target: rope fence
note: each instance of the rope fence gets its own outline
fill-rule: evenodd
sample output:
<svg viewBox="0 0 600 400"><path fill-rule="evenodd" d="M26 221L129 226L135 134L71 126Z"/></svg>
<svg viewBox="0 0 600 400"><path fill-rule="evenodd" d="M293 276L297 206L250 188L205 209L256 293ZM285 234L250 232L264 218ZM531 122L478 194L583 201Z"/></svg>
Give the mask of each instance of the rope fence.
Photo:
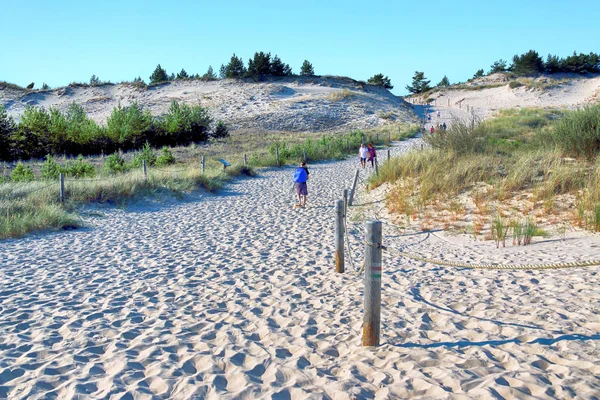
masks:
<svg viewBox="0 0 600 400"><path fill-rule="evenodd" d="M363 263L355 263L354 250L351 243L348 225L349 211L353 206L352 199L358 197L357 182L365 182L364 178L360 177L360 170L357 170L353 183L349 202L337 199L336 204L344 203L343 213L336 213L336 226L343 226L343 229L336 228L336 265L345 260L339 260L337 254L341 253L345 255L350 263L352 276L363 276L365 287L363 334L362 342L363 346L379 346L379 329L381 298L382 261L384 253L394 261L409 260L441 266L470 269L491 270L544 270L600 266L600 259L583 261L531 264L475 263L438 259L413 252L405 251L407 247L422 243L430 237L429 232L425 238L415 243L401 245L400 249L385 245L383 241L382 227L384 223L400 232L400 227L390 223L380 221L379 211L375 211L375 220L366 221L365 238L358 241L364 245ZM368 204L356 204L354 207L363 207ZM344 273L344 269L335 268L337 272ZM347 189L344 189L344 199L347 199ZM345 235L345 240L338 235Z"/></svg>

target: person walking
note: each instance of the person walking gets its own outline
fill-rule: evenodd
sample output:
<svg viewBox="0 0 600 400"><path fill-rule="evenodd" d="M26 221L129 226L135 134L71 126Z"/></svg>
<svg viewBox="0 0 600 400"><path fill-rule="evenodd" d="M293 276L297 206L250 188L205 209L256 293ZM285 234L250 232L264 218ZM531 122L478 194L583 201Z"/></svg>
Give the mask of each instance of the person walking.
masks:
<svg viewBox="0 0 600 400"><path fill-rule="evenodd" d="M368 154L368 150L366 146L365 146L363 142L360 147L359 152L360 163L363 169L366 167L366 162Z"/></svg>
<svg viewBox="0 0 600 400"><path fill-rule="evenodd" d="M435 129L433 125L432 124L430 128L430 132L432 135L435 131Z"/></svg>
<svg viewBox="0 0 600 400"><path fill-rule="evenodd" d="M367 146L368 150L368 160L371 164L372 167L374 167L374 163L376 162L376 151L372 144L370 142Z"/></svg>
<svg viewBox="0 0 600 400"><path fill-rule="evenodd" d="M306 205L307 196L308 192L307 187L307 181L309 177L309 172L306 163L302 162L299 167L295 170L294 175L294 180L296 188L298 199L298 204L296 204L294 208L304 208Z"/></svg>

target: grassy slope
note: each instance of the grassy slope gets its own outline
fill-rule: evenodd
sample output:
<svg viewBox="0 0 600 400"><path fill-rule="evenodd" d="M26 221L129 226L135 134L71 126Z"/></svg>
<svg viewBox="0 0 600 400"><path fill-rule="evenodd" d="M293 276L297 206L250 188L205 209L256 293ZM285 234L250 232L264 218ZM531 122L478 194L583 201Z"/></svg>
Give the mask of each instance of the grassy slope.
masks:
<svg viewBox="0 0 600 400"><path fill-rule="evenodd" d="M456 197L467 193L485 220L491 220L498 216L536 216L541 220L552 214L564 219L565 208L572 207L570 218L574 224L596 231L600 230L600 161L597 148L593 147L593 138L586 144L584 140L585 120L600 115L600 106L588 110L590 115L581 117L587 111L569 112L529 109L503 111L496 119L474 127L464 126L449 130L447 135L426 136L425 140L430 146L423 152L414 152L385 164L381 167L379 177L372 177L370 184L375 187L387 182L397 184L388 200L390 208L400 214L411 216L421 214L428 206L439 212L452 210L460 214L461 205L456 204ZM495 207L484 207L493 202ZM564 201L571 202L565 207Z"/></svg>

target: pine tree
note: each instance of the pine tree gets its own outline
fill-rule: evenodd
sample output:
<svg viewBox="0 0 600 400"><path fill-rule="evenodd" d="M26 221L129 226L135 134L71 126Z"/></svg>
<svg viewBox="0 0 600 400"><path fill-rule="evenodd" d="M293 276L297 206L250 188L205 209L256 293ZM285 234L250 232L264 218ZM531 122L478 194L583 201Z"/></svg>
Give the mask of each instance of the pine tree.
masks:
<svg viewBox="0 0 600 400"><path fill-rule="evenodd" d="M431 89L429 85L430 81L425 79L424 72L415 71L415 73L412 79L412 84L405 87L411 93L421 93L427 91Z"/></svg>
<svg viewBox="0 0 600 400"><path fill-rule="evenodd" d="M513 58L513 64L511 67L512 72L518 75L525 75L536 74L544 71L544 64L542 59L536 51L530 49L530 51L521 55L515 55Z"/></svg>
<svg viewBox="0 0 600 400"><path fill-rule="evenodd" d="M283 63L279 57L276 54L271 63L270 69L270 73L275 76L288 76L292 74L291 67L287 64Z"/></svg>
<svg viewBox="0 0 600 400"><path fill-rule="evenodd" d="M158 64L158 65L150 77L150 83L153 84L168 81L169 79L166 70L162 68L160 64Z"/></svg>
<svg viewBox="0 0 600 400"><path fill-rule="evenodd" d="M446 75L444 75L444 76L440 82L439 82L437 86L440 87L446 87L450 86L450 82Z"/></svg>
<svg viewBox="0 0 600 400"><path fill-rule="evenodd" d="M207 71L202 77L203 80L209 81L216 80L217 78L217 77L213 70L212 66L209 66Z"/></svg>
<svg viewBox="0 0 600 400"><path fill-rule="evenodd" d="M473 79L479 78L484 76L484 70L482 69L480 69L474 74Z"/></svg>
<svg viewBox="0 0 600 400"><path fill-rule="evenodd" d="M313 66L308 60L304 60L304 61L301 67L300 74L300 75L305 76L314 76L314 70Z"/></svg>
<svg viewBox="0 0 600 400"><path fill-rule="evenodd" d="M271 74L271 57L270 53L266 53L262 52L255 52L254 57L249 59L248 63L247 76L258 80L263 76Z"/></svg>
<svg viewBox="0 0 600 400"><path fill-rule="evenodd" d="M393 85L391 85L391 80L386 76L380 73L381 74L376 74L372 77L368 79L367 83L372 85L376 85L381 86L387 89L393 89Z"/></svg>
<svg viewBox="0 0 600 400"><path fill-rule="evenodd" d="M101 82L99 78L94 73L90 79L90 86L96 86L101 84Z"/></svg>
<svg viewBox="0 0 600 400"><path fill-rule="evenodd" d="M246 69L243 62L241 58L237 57L234 52L231 58L229 63L225 68L225 77L227 78L238 79L243 78L246 74Z"/></svg>
<svg viewBox="0 0 600 400"><path fill-rule="evenodd" d="M182 80L189 79L189 76L187 72L182 68L181 72L177 74L176 79L178 80Z"/></svg>
<svg viewBox="0 0 600 400"><path fill-rule="evenodd" d="M505 60L501 59L497 61L496 61L490 66L490 70L488 74L498 73L501 72L505 72L507 69L507 64Z"/></svg>
<svg viewBox="0 0 600 400"><path fill-rule="evenodd" d="M222 79L226 79L226 66L222 64L219 70L219 78Z"/></svg>

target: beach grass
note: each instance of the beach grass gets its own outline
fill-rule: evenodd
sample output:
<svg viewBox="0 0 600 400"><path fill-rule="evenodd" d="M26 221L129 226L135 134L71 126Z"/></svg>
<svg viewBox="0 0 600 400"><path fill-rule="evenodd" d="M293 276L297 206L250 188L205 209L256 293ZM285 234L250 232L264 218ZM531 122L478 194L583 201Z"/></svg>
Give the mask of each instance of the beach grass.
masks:
<svg viewBox="0 0 600 400"><path fill-rule="evenodd" d="M355 152L362 141L383 145L388 144L388 140L403 140L419 133L416 124L409 128L407 124L395 124L346 134L242 133L204 145L194 145L170 149L178 162L168 166L159 167L148 166L147 180L140 166L120 174L109 174L102 166L105 157L92 157L85 160L96 168L92 178L67 178L65 184L65 204L59 204L59 180L48 180L41 177L42 163L31 161L26 163L35 173L36 180L28 182L11 182L10 170L6 169L0 187L0 239L22 236L30 232L45 229L54 230L85 225L79 213L86 204L98 203L122 206L140 199L161 196L173 196L180 197L200 188L212 192L219 190L230 180L241 175L254 176L258 168L277 166L276 152L278 152L280 165L299 163L304 157L305 150L309 162L342 158ZM138 153L123 154L126 160L134 160ZM231 166L224 169L219 159L225 159ZM205 156L205 170L202 174L201 157ZM247 165L243 163L246 154Z"/></svg>
<svg viewBox="0 0 600 400"><path fill-rule="evenodd" d="M600 138L599 130L591 130L600 112L600 105L576 111L543 110L537 109L504 111L494 120L472 124L458 121L451 125L446 134L425 135L424 140L427 145L423 151L413 151L403 156L384 163L379 170L379 175L370 177L369 186L374 188L384 183L396 184L402 180L402 187L411 187L411 190L394 190L388 201L390 207L402 213L439 202L445 203L466 192L473 191L472 195L482 197L477 202L506 202L526 193L532 194L534 202L543 206L543 217L555 212L555 198L561 195L571 195L576 199L578 206L577 218L579 226L596 231L596 206L600 201L600 160L598 149L594 147L594 138ZM494 189L477 194L475 189L483 185ZM491 217L494 210L485 210Z"/></svg>

